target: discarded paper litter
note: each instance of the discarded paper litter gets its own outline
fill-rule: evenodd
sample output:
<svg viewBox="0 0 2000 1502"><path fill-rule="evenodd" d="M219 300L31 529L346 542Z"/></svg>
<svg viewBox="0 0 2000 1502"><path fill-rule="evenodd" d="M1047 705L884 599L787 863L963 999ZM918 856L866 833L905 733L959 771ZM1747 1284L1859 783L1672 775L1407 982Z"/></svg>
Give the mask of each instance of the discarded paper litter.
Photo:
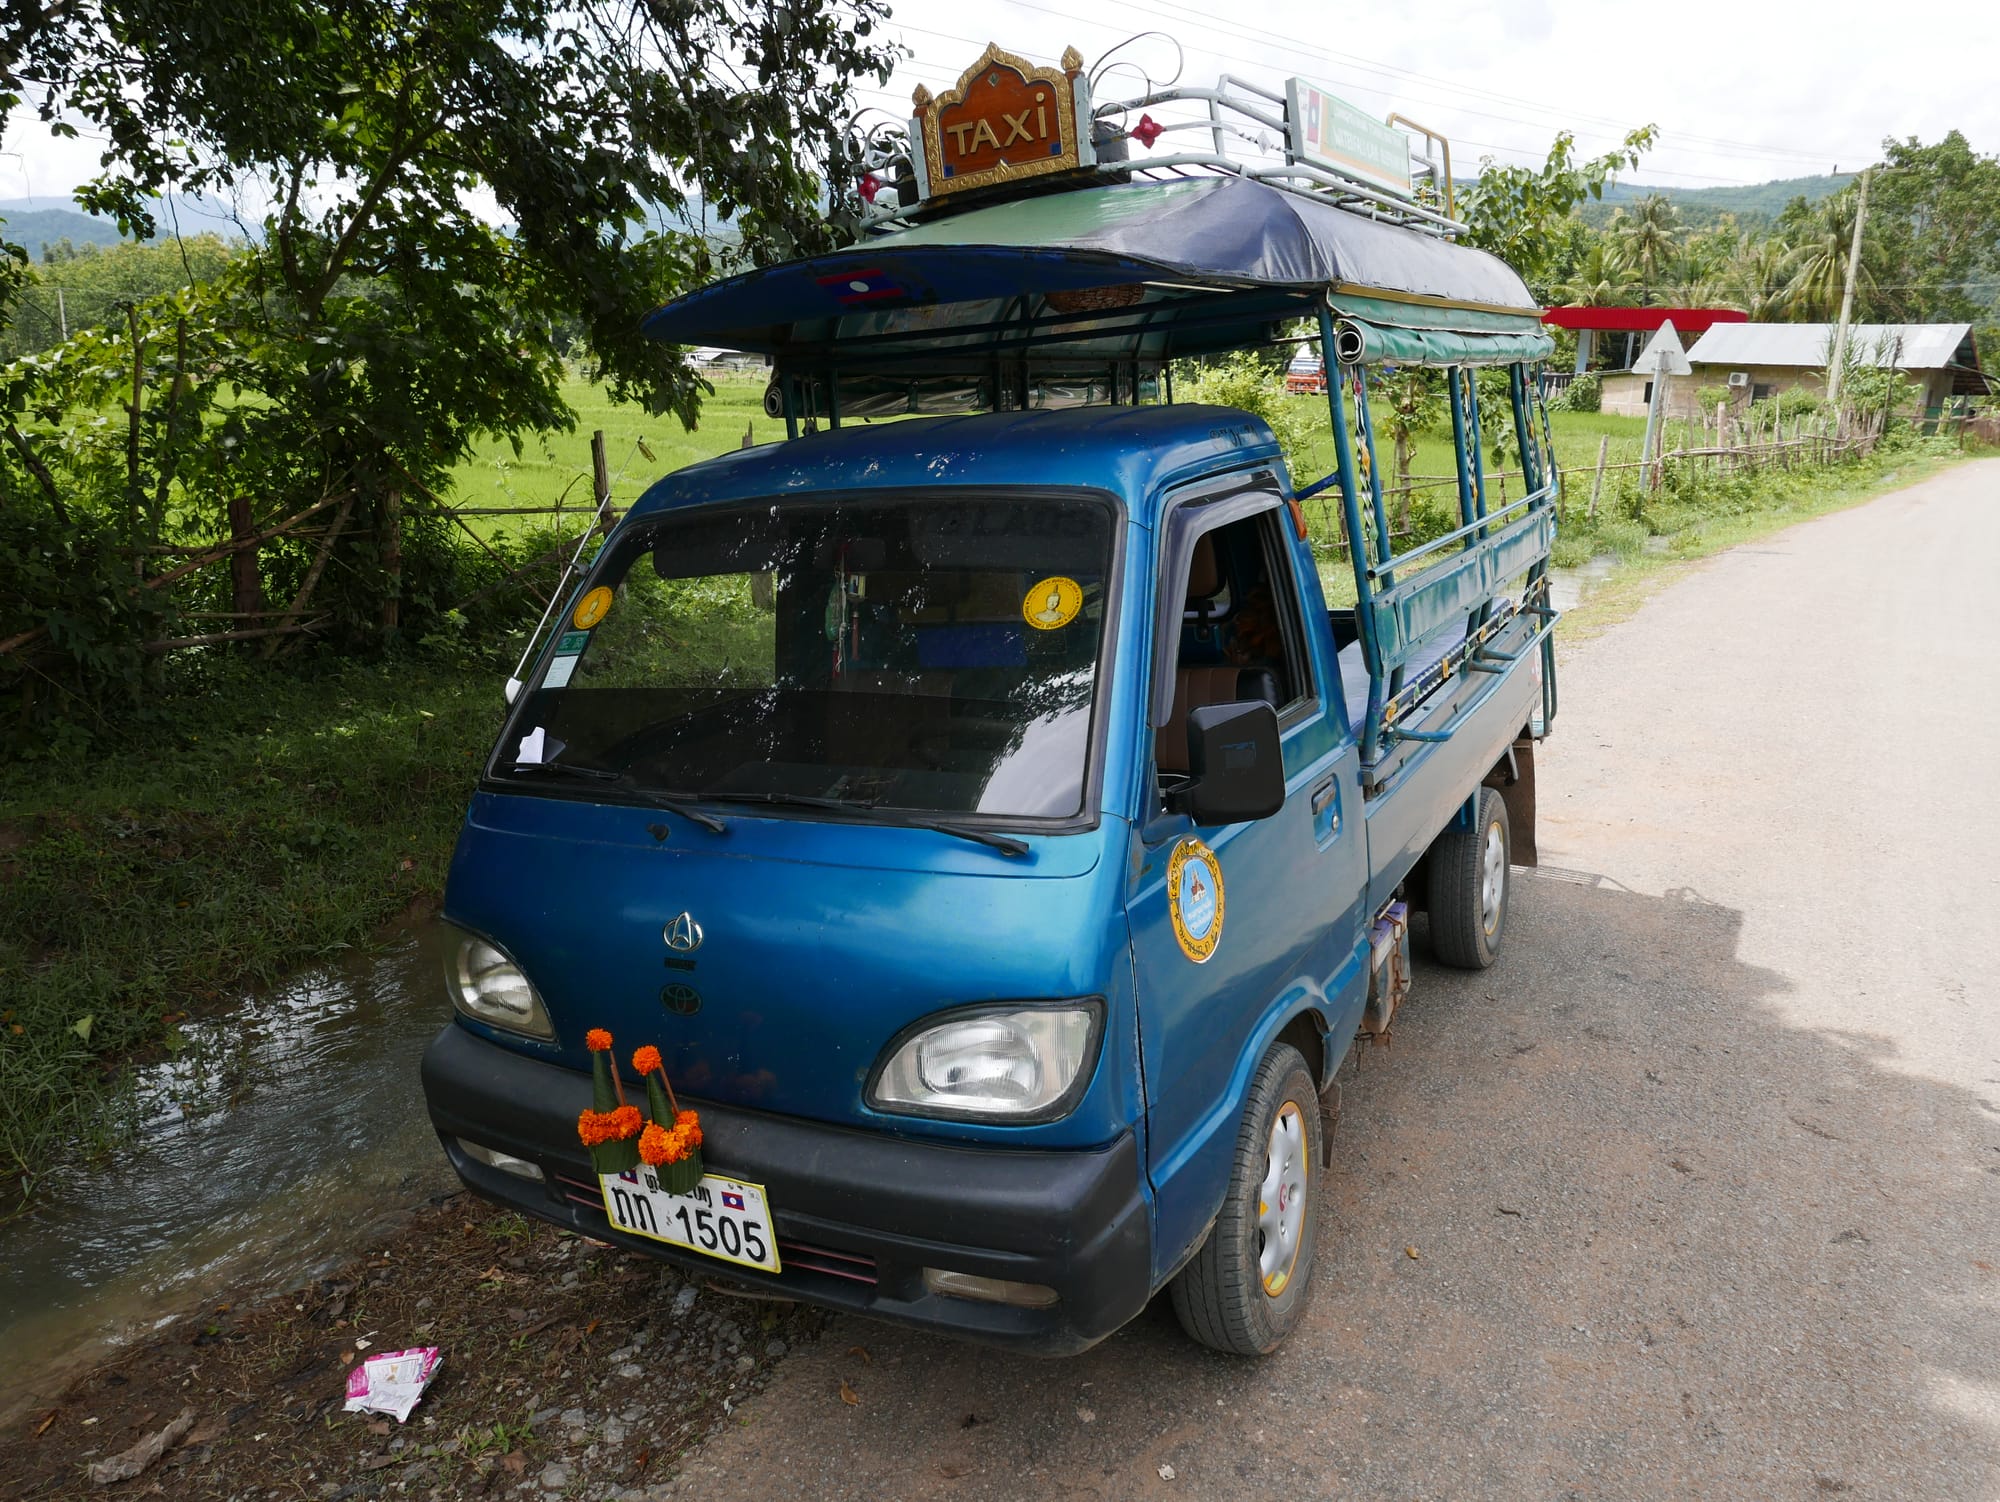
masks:
<svg viewBox="0 0 2000 1502"><path fill-rule="evenodd" d="M371 1356L347 1374L345 1411L378 1412L394 1416L399 1423L406 1421L441 1364L441 1347L421 1347Z"/></svg>

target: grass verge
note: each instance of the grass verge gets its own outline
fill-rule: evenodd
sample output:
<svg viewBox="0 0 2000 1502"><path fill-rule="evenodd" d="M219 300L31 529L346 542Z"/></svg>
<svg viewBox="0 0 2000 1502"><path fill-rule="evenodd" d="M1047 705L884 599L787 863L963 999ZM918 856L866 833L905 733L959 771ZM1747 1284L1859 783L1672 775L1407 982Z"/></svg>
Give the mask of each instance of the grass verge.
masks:
<svg viewBox="0 0 2000 1502"><path fill-rule="evenodd" d="M222 664L166 704L118 749L92 757L87 768L49 759L10 766L0 817L0 1176L20 1179L24 1191L74 1144L102 1150L121 1140L133 1062L183 1047L177 1023L333 952L366 941L388 918L439 891L464 806L503 705L496 672L405 661L331 668L309 676Z"/></svg>

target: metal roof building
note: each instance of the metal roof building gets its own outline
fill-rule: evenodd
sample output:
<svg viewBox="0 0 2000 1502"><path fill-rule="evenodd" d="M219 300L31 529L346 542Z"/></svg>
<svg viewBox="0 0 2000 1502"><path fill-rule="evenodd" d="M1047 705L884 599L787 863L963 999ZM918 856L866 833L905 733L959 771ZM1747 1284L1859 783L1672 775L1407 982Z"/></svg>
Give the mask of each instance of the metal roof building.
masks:
<svg viewBox="0 0 2000 1502"><path fill-rule="evenodd" d="M1986 389L1968 323L1944 324L1853 324L1849 330L1849 345L1861 362L1878 367L1889 366L1914 374L1952 372L1951 394L1982 394ZM1803 370L1824 368L1829 359L1836 327L1827 323L1745 323L1714 324L1688 351L1689 361L1697 366L1758 367L1788 367Z"/></svg>

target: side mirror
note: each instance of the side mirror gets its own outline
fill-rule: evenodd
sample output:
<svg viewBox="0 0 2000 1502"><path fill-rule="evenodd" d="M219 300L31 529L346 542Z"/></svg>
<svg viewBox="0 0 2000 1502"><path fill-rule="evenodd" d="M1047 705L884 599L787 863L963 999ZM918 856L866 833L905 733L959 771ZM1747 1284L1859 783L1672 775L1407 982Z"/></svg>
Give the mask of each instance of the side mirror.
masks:
<svg viewBox="0 0 2000 1502"><path fill-rule="evenodd" d="M1277 717L1271 705L1257 700L1197 707L1189 712L1187 723L1191 781L1181 793L1179 803L1198 826L1220 825L1265 818L1281 810L1287 795Z"/></svg>

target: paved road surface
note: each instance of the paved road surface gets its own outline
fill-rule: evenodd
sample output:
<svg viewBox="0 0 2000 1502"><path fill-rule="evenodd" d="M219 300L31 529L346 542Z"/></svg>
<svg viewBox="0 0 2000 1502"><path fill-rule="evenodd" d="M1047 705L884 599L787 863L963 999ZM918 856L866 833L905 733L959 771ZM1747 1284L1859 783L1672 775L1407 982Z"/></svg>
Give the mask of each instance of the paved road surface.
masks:
<svg viewBox="0 0 2000 1502"><path fill-rule="evenodd" d="M1508 950L1496 969L1470 978L1426 965L1391 1049L1371 1051L1349 1083L1308 1323L1268 1362L1226 1361L1184 1342L1163 1300L1101 1348L1065 1363L1035 1363L844 1319L691 1462L676 1493L705 1499L1138 1498L1993 1498L2000 1495L2000 588L2000 461L1977 464L1717 559L1566 660L1562 718L1541 770L1543 873L1518 880Z"/></svg>

